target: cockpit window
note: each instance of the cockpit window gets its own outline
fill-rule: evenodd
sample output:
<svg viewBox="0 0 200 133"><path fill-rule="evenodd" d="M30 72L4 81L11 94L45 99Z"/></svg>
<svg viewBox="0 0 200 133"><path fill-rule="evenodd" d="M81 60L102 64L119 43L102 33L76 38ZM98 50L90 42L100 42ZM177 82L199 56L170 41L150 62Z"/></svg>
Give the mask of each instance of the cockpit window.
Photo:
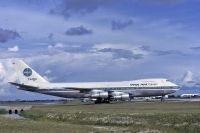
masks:
<svg viewBox="0 0 200 133"><path fill-rule="evenodd" d="M169 82L169 80L166 80L166 82Z"/></svg>

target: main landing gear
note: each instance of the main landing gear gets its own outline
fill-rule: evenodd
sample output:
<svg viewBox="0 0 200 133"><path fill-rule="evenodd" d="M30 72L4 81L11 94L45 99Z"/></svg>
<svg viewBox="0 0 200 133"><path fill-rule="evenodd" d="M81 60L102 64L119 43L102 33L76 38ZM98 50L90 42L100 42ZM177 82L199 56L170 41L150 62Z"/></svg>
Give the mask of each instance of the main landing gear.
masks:
<svg viewBox="0 0 200 133"><path fill-rule="evenodd" d="M162 95L161 100L161 102L164 102L165 100L165 95Z"/></svg>
<svg viewBox="0 0 200 133"><path fill-rule="evenodd" d="M110 103L109 99L105 99L99 98L95 101L95 104L108 103Z"/></svg>

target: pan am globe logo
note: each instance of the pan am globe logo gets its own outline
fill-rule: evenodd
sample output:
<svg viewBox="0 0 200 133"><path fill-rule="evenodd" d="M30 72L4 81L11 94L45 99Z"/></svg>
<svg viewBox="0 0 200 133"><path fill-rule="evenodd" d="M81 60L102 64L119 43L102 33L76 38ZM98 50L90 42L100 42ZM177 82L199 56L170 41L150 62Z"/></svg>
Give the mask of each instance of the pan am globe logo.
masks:
<svg viewBox="0 0 200 133"><path fill-rule="evenodd" d="M28 77L32 75L32 70L29 68L25 68L23 72L24 76Z"/></svg>

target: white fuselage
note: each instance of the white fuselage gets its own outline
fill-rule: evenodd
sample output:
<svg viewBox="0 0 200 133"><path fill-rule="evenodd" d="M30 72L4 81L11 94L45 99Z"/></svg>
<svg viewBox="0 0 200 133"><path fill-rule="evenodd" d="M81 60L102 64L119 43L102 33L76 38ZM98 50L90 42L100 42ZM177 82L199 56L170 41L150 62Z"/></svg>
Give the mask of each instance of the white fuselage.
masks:
<svg viewBox="0 0 200 133"><path fill-rule="evenodd" d="M147 96L161 96L176 92L179 88L177 85L165 79L143 79L139 80L126 81L116 82L86 82L66 83L38 83L32 84L30 85L36 87L39 89L20 88L28 91L32 91L36 92L50 95L63 97L68 98L90 98L94 96L97 94L106 97L105 93L110 92L123 92L123 94L128 94L133 97L137 97L142 96L142 97Z"/></svg>

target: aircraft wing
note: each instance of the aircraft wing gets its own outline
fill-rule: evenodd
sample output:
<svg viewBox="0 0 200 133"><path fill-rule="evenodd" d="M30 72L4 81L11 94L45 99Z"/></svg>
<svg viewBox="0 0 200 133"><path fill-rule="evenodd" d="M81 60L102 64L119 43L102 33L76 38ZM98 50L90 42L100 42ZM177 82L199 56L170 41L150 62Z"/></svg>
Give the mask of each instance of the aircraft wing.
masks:
<svg viewBox="0 0 200 133"><path fill-rule="evenodd" d="M94 89L92 88L82 88L72 87L68 88L70 87L64 87L64 89L68 89L77 90L84 93L85 92L89 92Z"/></svg>

